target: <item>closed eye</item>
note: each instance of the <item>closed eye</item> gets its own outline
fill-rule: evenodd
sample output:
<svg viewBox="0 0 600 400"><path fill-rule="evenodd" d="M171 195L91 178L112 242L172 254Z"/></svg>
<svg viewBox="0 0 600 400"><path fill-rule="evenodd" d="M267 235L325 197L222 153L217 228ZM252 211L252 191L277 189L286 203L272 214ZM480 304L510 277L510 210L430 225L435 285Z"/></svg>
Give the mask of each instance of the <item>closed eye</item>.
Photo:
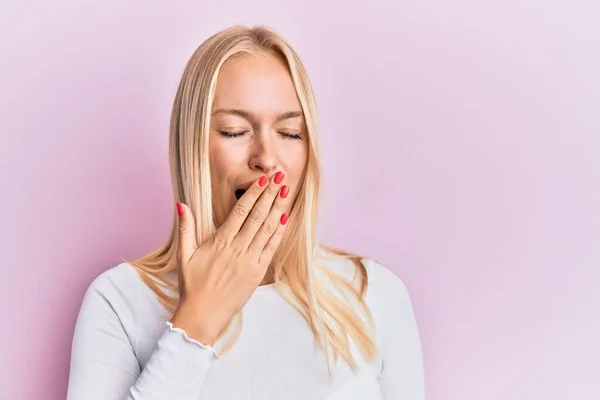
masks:
<svg viewBox="0 0 600 400"><path fill-rule="evenodd" d="M277 132L279 133L284 137L290 139L294 139L296 140L301 139L301 135L299 134L294 134L283 132Z"/></svg>
<svg viewBox="0 0 600 400"><path fill-rule="evenodd" d="M219 131L220 134L225 137L232 138L238 137L242 136L248 132L246 131L235 132L229 131ZM285 138L288 139L298 140L302 138L303 137L299 134L295 134L284 132L277 132Z"/></svg>
<svg viewBox="0 0 600 400"><path fill-rule="evenodd" d="M219 132L222 136L231 138L243 136L247 131L236 132L226 131L219 131Z"/></svg>

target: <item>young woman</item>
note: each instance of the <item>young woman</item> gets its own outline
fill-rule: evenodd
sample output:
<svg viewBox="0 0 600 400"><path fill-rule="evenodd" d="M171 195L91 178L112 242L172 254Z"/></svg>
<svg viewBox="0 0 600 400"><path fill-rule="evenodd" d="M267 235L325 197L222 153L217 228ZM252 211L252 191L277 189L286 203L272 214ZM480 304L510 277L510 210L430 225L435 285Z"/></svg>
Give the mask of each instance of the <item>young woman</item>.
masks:
<svg viewBox="0 0 600 400"><path fill-rule="evenodd" d="M320 245L315 230L320 179L315 101L307 73L297 54L281 36L268 28L235 26L213 35L196 50L186 66L173 105L170 133L170 164L176 204L172 232L162 247L142 258L117 265L96 278L85 295L74 333L68 400L248 399L423 400L424 382L419 333L407 290L396 274L374 261Z"/></svg>

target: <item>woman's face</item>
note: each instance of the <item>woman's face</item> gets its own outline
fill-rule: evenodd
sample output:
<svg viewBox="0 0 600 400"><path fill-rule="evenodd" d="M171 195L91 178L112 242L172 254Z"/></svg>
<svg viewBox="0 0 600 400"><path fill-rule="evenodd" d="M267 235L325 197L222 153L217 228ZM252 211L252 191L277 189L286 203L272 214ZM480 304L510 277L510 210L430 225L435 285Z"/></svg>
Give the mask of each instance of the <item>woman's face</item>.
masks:
<svg viewBox="0 0 600 400"><path fill-rule="evenodd" d="M301 107L290 75L283 61L272 55L244 55L225 62L218 77L211 118L210 143L210 157L213 203L217 226L224 221L233 207L240 193L239 189L245 189L264 174L270 178L279 171L285 174L282 184L290 188L289 195L293 200L297 195L307 160L307 135Z"/></svg>

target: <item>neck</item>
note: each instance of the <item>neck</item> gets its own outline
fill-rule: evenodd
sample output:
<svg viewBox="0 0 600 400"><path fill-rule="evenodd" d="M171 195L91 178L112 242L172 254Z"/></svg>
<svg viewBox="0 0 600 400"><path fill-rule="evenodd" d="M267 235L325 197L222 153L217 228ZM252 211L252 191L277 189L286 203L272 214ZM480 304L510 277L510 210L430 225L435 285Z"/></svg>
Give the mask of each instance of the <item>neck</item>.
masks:
<svg viewBox="0 0 600 400"><path fill-rule="evenodd" d="M267 270L264 277L259 286L267 285L270 284L274 283L273 269L271 264Z"/></svg>

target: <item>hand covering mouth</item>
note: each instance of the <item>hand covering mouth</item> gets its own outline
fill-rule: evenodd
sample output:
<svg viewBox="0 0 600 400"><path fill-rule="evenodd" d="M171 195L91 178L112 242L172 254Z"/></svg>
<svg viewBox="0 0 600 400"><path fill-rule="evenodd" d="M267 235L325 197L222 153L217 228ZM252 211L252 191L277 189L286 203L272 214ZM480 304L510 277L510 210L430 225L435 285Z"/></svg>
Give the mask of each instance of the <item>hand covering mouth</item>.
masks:
<svg viewBox="0 0 600 400"><path fill-rule="evenodd" d="M252 182L248 182L241 184L236 190L235 188L234 194L237 200L239 200L248 189L253 184L253 180Z"/></svg>

